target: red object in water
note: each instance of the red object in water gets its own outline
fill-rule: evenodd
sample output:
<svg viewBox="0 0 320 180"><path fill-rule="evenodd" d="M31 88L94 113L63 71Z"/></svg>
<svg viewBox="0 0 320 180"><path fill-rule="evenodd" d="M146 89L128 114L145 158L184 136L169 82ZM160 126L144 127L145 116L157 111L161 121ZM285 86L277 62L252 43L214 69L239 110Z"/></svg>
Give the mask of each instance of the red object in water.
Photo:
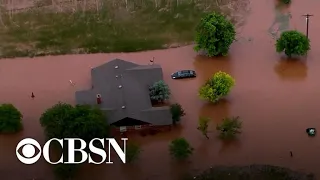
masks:
<svg viewBox="0 0 320 180"><path fill-rule="evenodd" d="M101 101L101 97L98 93L97 98L97 104L101 104L102 100Z"/></svg>
<svg viewBox="0 0 320 180"><path fill-rule="evenodd" d="M101 104L101 98L99 96L97 99L97 104Z"/></svg>

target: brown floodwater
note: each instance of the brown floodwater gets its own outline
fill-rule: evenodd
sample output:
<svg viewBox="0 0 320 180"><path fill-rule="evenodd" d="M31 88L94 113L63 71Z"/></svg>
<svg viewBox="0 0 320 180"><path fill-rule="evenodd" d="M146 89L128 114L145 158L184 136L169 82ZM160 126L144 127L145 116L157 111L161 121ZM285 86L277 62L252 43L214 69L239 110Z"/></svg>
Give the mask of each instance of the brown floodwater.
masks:
<svg viewBox="0 0 320 180"><path fill-rule="evenodd" d="M141 144L143 151L139 160L132 166L123 166L119 161L112 165L84 166L76 179L82 180L91 179L121 179L140 180L144 179L163 180L177 179L181 173L201 170L213 165L242 165L256 163L270 164L288 167L297 170L312 172L319 176L320 159L318 155L320 148L320 142L317 137L313 138L306 137L305 129L309 127L320 128L320 83L318 83L320 75L320 48L320 42L317 38L317 33L320 28L318 8L320 1L316 0L301 1L294 0L291 6L280 12L273 1L265 1L251 0L251 11L241 31L241 40L234 43L227 58L208 58L197 55L190 46L174 49L153 51L137 53L120 53L85 55L50 56L30 59L22 58L0 61L0 103L10 102L17 106L23 113L24 130L20 133L15 135L0 135L0 174L2 180L23 180L35 178L49 180L54 179L51 167L42 160L34 165L22 165L15 156L15 147L20 140L26 137L32 137L43 143L44 139L43 132L39 123L39 117L43 111L59 101L74 103L74 92L81 89L90 88L90 68L97 66L114 58L120 58L133 61L141 64L147 64L151 58L155 56L155 63L162 64L165 80L172 89L172 100L182 104L187 114L183 119L181 125L171 132L145 137L129 137ZM315 14L311 19L309 36L311 40L311 50L307 56L298 61L288 61L275 52L273 36L268 30L275 20L277 13L289 13L293 16L288 23L290 27L304 32L306 27L305 20L301 15L305 13ZM206 79L219 70L230 73L236 79L236 84L230 95L224 100L217 104L213 105L200 100L197 95L198 88ZM243 121L243 132L235 142L223 142L218 139L214 126L227 116L240 116ZM177 137L186 137L195 149L193 156L185 163L177 163L170 158L168 151L168 142ZM212 120L210 126L212 130L209 141L197 131L197 121L199 116L209 116ZM170 80L170 73L181 69L195 69L198 74L198 78L187 80ZM69 79L74 82L76 86L70 86ZM34 101L30 97L32 91L35 95ZM277 31L276 27L282 25L275 25L272 31ZM291 158L289 151L294 152Z"/></svg>

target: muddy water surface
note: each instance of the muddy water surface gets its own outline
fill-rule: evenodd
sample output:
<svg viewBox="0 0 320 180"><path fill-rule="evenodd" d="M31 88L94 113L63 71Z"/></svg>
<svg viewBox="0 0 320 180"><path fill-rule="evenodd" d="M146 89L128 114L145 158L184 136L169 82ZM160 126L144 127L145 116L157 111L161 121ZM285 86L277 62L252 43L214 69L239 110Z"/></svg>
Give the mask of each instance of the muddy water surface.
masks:
<svg viewBox="0 0 320 180"><path fill-rule="evenodd" d="M22 180L36 178L49 180L53 179L51 167L42 160L34 165L23 165L15 158L15 147L19 140L26 137L32 137L44 143L43 132L39 124L39 116L47 108L60 101L74 103L74 91L90 87L90 68L97 66L114 58L120 58L133 61L141 64L147 64L150 58L155 57L155 62L162 65L166 82L170 85L173 95L173 100L182 104L186 111L187 115L182 121L181 127L169 133L146 137L137 137L133 138L142 145L143 152L139 161L131 167L123 167L117 160L114 165L85 166L76 179L111 179L111 178L136 180L145 179L176 179L181 172L207 168L211 165L225 164L223 165L262 163L289 167L293 169L316 173L319 177L320 158L319 154L320 142L316 138L308 138L305 132L305 128L310 127L320 128L320 86L319 82L320 72L320 51L317 33L320 29L320 24L316 21L319 14L316 7L320 6L320 1L316 0L301 1L295 0L292 5L283 12L290 12L292 16L288 23L288 29L305 30L305 20L300 16L305 13L311 13L315 15L311 20L309 33L312 45L312 49L309 54L300 61L294 62L287 61L275 52L273 34L270 34L270 28L276 17L275 3L271 1L260 1L252 0L251 5L251 13L240 34L242 38L232 46L229 57L212 59L199 56L194 53L191 46L176 49L124 54L71 55L65 56L17 59L0 61L0 103L10 102L15 104L24 114L24 131L16 135L0 135L0 171L1 179L7 180ZM202 101L197 97L197 91L200 85L214 73L220 70L227 72L234 76L236 80L236 85L227 99L215 105L209 104ZM228 116L240 116L244 123L243 132L235 142L223 143L216 138L215 125ZM195 152L188 163L179 164L171 160L168 151L168 144L172 139L181 136L186 137L193 145ZM212 118L211 126L213 130L208 141L196 129L199 115ZM198 73L198 78L189 80L170 80L170 73L182 69L195 69ZM31 92L35 93L35 100L30 99ZM69 80L75 81L75 86L70 86ZM277 30L279 23L272 28L272 32ZM294 156L290 157L289 151L292 151Z"/></svg>

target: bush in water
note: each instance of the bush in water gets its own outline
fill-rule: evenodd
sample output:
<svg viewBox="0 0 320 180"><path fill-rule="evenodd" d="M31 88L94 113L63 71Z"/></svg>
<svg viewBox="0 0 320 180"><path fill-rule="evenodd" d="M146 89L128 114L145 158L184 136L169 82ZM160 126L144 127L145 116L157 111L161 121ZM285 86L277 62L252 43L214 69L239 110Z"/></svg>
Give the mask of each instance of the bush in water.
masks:
<svg viewBox="0 0 320 180"><path fill-rule="evenodd" d="M288 57L291 57L293 55L306 55L307 53L310 49L310 42L308 38L302 33L294 30L290 30L292 31L286 31L282 33L281 34L279 39L277 40L276 45L276 51L280 53L280 52L284 52Z"/></svg>
<svg viewBox="0 0 320 180"><path fill-rule="evenodd" d="M174 124L175 124L180 121L181 117L185 116L185 114L184 110L180 104L176 103L171 105L170 104L170 109L172 117L173 123Z"/></svg>
<svg viewBox="0 0 320 180"><path fill-rule="evenodd" d="M10 104L4 104L0 105L0 133L13 133L17 132L21 130L23 126L22 123L22 115L21 113L14 105Z"/></svg>
<svg viewBox="0 0 320 180"><path fill-rule="evenodd" d="M198 127L197 129L208 139L209 139L208 134L208 127L210 126L208 126L210 119L206 117L200 117L198 123Z"/></svg>
<svg viewBox="0 0 320 180"><path fill-rule="evenodd" d="M234 138L236 134L242 133L241 132L240 130L242 126L242 122L240 121L240 117L232 117L230 118L224 118L221 124L218 124L216 128L219 132L220 130L220 138L225 139Z"/></svg>
<svg viewBox="0 0 320 180"><path fill-rule="evenodd" d="M231 90L235 83L235 80L228 74L224 72L219 71L212 76L199 90L199 94L200 98L207 100L208 100L215 103L216 102L228 94Z"/></svg>
<svg viewBox="0 0 320 180"><path fill-rule="evenodd" d="M284 4L290 4L291 2L291 0L279 0Z"/></svg>
<svg viewBox="0 0 320 180"><path fill-rule="evenodd" d="M141 149L139 145L130 143L130 144L127 145L126 150L126 160L128 163L132 163L133 162L137 159L138 159L139 156L141 152Z"/></svg>
<svg viewBox="0 0 320 180"><path fill-rule="evenodd" d="M189 157L193 152L193 148L192 148L187 140L183 138L178 138L174 140L173 140L169 146L170 154L175 158L179 160L183 160Z"/></svg>
<svg viewBox="0 0 320 180"><path fill-rule="evenodd" d="M45 134L49 139L53 138L57 138L59 139L69 137L75 137L80 138L88 142L95 138L104 138L108 137L109 133L109 126L107 122L105 114L98 108L87 105L79 105L73 106L69 104L62 103L58 103L45 111L40 118L40 122L42 127L44 127Z"/></svg>

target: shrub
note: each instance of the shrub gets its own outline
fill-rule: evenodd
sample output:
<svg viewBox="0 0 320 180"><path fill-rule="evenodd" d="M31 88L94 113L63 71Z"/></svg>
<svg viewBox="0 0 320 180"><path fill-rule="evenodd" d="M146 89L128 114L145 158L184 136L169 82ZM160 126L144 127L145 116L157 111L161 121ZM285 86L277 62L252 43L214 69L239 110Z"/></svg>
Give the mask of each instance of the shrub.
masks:
<svg viewBox="0 0 320 180"><path fill-rule="evenodd" d="M213 13L209 14L202 18L196 29L196 37L195 41L196 43L195 50L198 51L202 50L206 51L206 52L209 57L222 55L226 56L231 45L235 39L236 32L235 29L234 25L221 14L217 13Z"/></svg>
<svg viewBox="0 0 320 180"><path fill-rule="evenodd" d="M186 139L182 138L178 138L174 140L173 140L170 145L169 147L170 153L173 157L179 160L183 160L187 158L193 153L193 149L190 145Z"/></svg>
<svg viewBox="0 0 320 180"><path fill-rule="evenodd" d="M0 105L0 133L12 133L17 132L21 130L23 126L22 125L22 115L20 112L14 105L10 104L4 104Z"/></svg>
<svg viewBox="0 0 320 180"><path fill-rule="evenodd" d="M159 102L163 102L165 100L169 99L171 93L169 87L164 81L161 80L156 82L151 86L149 87L150 97L151 100L154 101Z"/></svg>
<svg viewBox="0 0 320 180"><path fill-rule="evenodd" d="M233 117L231 118L224 118L221 124L217 125L216 129L219 131L220 131L220 138L226 139L229 138L234 138L236 134L241 133L240 128L241 130L242 125L242 122L241 122L239 117Z"/></svg>
<svg viewBox="0 0 320 180"><path fill-rule="evenodd" d="M290 4L291 2L291 0L279 0L282 2L280 3L286 4Z"/></svg>
<svg viewBox="0 0 320 180"><path fill-rule="evenodd" d="M180 121L181 117L185 116L185 114L184 110L180 104L176 103L174 105L173 103L170 107L170 110L172 115L172 119L174 124Z"/></svg>
<svg viewBox="0 0 320 180"><path fill-rule="evenodd" d="M88 143L95 138L104 138L108 137L109 133L109 127L105 114L100 109L86 105L79 105L73 106L69 104L63 103L58 103L45 111L41 116L40 119L41 126L44 127L45 134L48 139L55 138L61 139L66 138L78 138L82 139ZM55 166L54 171L57 177L63 179L70 179L76 172L78 166L71 164L63 164ZM78 159L77 154L76 155L75 159ZM67 153L63 152L64 156ZM75 145L78 146L77 142Z"/></svg>
<svg viewBox="0 0 320 180"><path fill-rule="evenodd" d="M198 123L198 127L197 129L208 139L209 139L208 134L208 126L210 119L206 117L200 117Z"/></svg>
<svg viewBox="0 0 320 180"><path fill-rule="evenodd" d="M309 40L305 35L300 32L293 30L289 31L282 32L279 39L277 40L276 45L276 50L278 53L283 52L289 57L290 57L293 55L305 55L310 49L310 44Z"/></svg>
<svg viewBox="0 0 320 180"><path fill-rule="evenodd" d="M134 160L138 159L139 156L141 152L141 150L140 146L139 146L135 144L128 144L126 148L126 162L130 163L136 161Z"/></svg>
<svg viewBox="0 0 320 180"><path fill-rule="evenodd" d="M199 93L200 98L211 101L212 102L216 102L227 95L228 95L235 83L235 80L228 74L220 71L216 73L200 88Z"/></svg>
<svg viewBox="0 0 320 180"><path fill-rule="evenodd" d="M71 105L63 103L58 103L44 112L40 118L40 122L44 130L46 135L48 139L54 138L63 139L61 138L73 137L80 138L88 142L95 138L106 138L109 134L109 126L108 126L105 114L99 109L88 105L77 105L74 107Z"/></svg>

